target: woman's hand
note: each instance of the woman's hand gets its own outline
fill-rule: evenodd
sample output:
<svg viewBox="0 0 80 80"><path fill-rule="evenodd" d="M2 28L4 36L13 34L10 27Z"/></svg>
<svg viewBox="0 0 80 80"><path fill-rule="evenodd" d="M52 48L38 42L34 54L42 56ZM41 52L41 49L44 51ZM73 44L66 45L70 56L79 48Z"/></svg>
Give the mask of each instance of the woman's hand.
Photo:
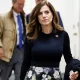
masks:
<svg viewBox="0 0 80 80"><path fill-rule="evenodd" d="M73 71L72 69L69 73L69 76L70 80L76 80L77 79L79 75L78 71L73 72Z"/></svg>

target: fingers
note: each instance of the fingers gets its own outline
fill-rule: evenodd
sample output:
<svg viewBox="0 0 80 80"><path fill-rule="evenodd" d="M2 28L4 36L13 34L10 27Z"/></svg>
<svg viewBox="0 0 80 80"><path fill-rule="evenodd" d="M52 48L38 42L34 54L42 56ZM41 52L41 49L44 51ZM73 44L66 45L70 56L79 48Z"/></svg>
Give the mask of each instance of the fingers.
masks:
<svg viewBox="0 0 80 80"><path fill-rule="evenodd" d="M76 80L79 75L78 71L77 72L76 70L75 75Z"/></svg>
<svg viewBox="0 0 80 80"><path fill-rule="evenodd" d="M77 72L73 72L76 74L78 74L78 71L75 71Z"/></svg>
<svg viewBox="0 0 80 80"><path fill-rule="evenodd" d="M69 80L76 80L77 79L79 75L78 71L74 72L71 70L69 74L70 74L69 78L71 79Z"/></svg>

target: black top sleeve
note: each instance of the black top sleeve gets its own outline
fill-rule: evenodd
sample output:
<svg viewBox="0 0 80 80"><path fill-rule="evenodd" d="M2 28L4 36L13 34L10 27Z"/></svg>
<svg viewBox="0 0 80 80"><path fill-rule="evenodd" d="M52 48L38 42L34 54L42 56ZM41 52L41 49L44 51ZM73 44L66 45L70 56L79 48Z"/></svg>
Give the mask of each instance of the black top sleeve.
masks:
<svg viewBox="0 0 80 80"><path fill-rule="evenodd" d="M65 32L64 35L64 41L63 46L64 44L63 48L63 52L64 58L67 64L73 59L72 56L70 48L70 43L69 36L67 32Z"/></svg>
<svg viewBox="0 0 80 80"><path fill-rule="evenodd" d="M67 33L65 33L64 38L64 57L67 64L65 68L64 79L65 80L70 80L69 77L69 73L71 70L76 71L78 71L79 73L80 74L80 65L80 61L77 59L72 58L72 56L70 50L70 44L69 37ZM79 76L76 80L80 80L80 75Z"/></svg>
<svg viewBox="0 0 80 80"><path fill-rule="evenodd" d="M27 39L26 37L24 44L24 57L21 69L20 80L24 80L26 73L30 66L31 62L30 56L31 54L31 44L30 43Z"/></svg>

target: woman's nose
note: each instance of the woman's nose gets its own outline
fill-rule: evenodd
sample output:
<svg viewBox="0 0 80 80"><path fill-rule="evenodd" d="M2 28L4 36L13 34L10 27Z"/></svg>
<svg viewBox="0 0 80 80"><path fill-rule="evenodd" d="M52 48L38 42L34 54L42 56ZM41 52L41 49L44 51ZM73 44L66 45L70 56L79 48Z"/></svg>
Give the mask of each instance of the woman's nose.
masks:
<svg viewBox="0 0 80 80"><path fill-rule="evenodd" d="M41 15L44 17L46 17L46 14L44 13Z"/></svg>

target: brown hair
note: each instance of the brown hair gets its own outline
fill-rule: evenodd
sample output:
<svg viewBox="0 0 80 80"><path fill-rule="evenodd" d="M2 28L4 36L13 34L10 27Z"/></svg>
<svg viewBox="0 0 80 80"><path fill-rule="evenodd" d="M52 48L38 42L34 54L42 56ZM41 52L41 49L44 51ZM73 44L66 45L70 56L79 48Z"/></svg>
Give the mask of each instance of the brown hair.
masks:
<svg viewBox="0 0 80 80"><path fill-rule="evenodd" d="M53 16L53 18L52 25L55 30L62 31L63 29L59 24L59 22L58 17L54 8L51 3L46 1L47 0L45 0L36 5L34 9L32 11L30 15L30 18L29 23L27 27L27 37L28 39L32 39L35 40L38 36L39 31L41 30L41 26L38 20L38 15L40 10L42 6L47 5L51 11Z"/></svg>
<svg viewBox="0 0 80 80"><path fill-rule="evenodd" d="M12 2L16 3L17 0L12 0Z"/></svg>

